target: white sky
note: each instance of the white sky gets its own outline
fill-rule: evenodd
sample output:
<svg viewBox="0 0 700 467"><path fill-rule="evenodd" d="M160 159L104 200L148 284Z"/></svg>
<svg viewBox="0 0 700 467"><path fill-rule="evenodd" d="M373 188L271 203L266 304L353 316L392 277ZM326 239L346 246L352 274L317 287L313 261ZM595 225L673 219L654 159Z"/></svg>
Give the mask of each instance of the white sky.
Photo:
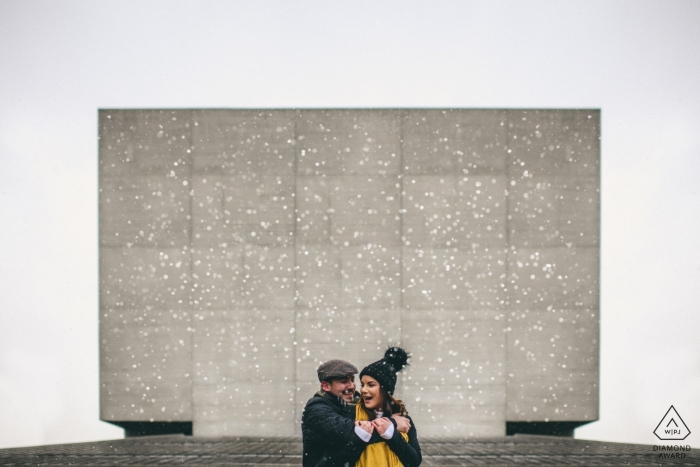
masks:
<svg viewBox="0 0 700 467"><path fill-rule="evenodd" d="M700 448L700 251L696 243L700 237L700 1L387 1L382 2L276 1L0 1L0 412L0 447L86 441L120 437L122 431L98 420L97 153L97 109L121 107L495 107L602 108L601 420L576 431L576 437L651 444L658 441L652 432L672 403L693 433L684 442Z"/></svg>

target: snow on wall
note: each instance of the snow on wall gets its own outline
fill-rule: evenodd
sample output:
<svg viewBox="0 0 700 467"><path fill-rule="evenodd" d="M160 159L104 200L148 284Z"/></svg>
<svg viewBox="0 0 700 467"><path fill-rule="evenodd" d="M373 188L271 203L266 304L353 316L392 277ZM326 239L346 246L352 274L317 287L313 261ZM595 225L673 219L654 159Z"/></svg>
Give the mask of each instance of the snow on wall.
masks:
<svg viewBox="0 0 700 467"><path fill-rule="evenodd" d="M194 435L298 435L302 407L318 387L315 370L325 359L343 358L360 367L380 358L388 343L400 343L413 353L411 367L401 376L396 395L403 398L422 436L504 435L506 421L584 421L598 419L600 113L596 110L101 110L99 114L101 419L108 421L193 421Z"/></svg>

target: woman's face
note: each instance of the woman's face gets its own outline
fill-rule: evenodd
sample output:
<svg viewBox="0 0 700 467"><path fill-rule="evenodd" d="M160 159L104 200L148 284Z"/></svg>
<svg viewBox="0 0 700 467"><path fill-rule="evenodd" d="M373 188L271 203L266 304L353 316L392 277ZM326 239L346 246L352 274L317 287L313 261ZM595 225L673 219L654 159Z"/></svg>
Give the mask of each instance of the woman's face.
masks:
<svg viewBox="0 0 700 467"><path fill-rule="evenodd" d="M380 389L381 387L378 381L369 375L364 375L361 380L361 394L364 404L367 409L374 410L381 409L383 401Z"/></svg>

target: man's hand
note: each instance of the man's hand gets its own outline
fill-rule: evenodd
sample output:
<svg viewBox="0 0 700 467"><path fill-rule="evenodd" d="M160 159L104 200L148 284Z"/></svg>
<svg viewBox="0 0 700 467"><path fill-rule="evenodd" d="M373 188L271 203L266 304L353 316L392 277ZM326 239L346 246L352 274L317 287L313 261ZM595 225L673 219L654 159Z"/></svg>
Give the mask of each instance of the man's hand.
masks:
<svg viewBox="0 0 700 467"><path fill-rule="evenodd" d="M401 415L397 414L393 414L392 417L396 422L397 431L404 433L408 433L411 426L411 423L409 419Z"/></svg>
<svg viewBox="0 0 700 467"><path fill-rule="evenodd" d="M392 424L390 420L387 418L381 417L383 418L377 418L371 422L373 426L378 432L382 436Z"/></svg>
<svg viewBox="0 0 700 467"><path fill-rule="evenodd" d="M358 426L363 430L370 434L372 434L374 430L374 426L373 423L367 420L362 420L364 421L355 421L355 426Z"/></svg>

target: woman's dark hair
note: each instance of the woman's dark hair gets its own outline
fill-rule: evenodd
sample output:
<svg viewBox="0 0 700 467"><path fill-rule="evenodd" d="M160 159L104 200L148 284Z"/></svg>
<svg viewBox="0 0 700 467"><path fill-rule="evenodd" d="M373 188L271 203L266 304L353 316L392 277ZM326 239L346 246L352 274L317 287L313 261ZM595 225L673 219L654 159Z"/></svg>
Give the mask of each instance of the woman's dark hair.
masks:
<svg viewBox="0 0 700 467"><path fill-rule="evenodd" d="M380 392L382 396L382 405L381 409L384 417L389 417L393 414L397 413L403 416L409 415L403 401L395 398L382 387L380 387ZM365 408L364 401L361 397L360 402L362 408L365 412L370 420L374 420L376 417L375 411L371 409Z"/></svg>

